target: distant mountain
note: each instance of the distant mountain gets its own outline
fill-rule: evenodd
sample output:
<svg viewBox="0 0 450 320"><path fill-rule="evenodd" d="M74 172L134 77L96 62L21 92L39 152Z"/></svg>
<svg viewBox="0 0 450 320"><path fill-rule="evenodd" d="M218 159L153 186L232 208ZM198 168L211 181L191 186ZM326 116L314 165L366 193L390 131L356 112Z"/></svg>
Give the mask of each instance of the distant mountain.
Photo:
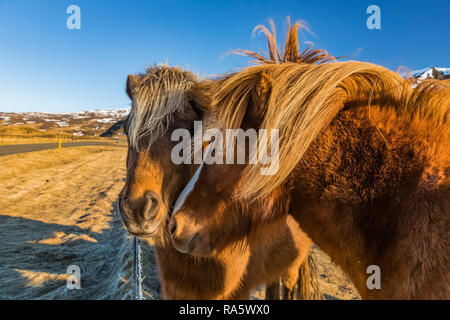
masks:
<svg viewBox="0 0 450 320"><path fill-rule="evenodd" d="M411 72L412 77L419 79L423 79L432 78L440 80L449 79L450 77L450 68L440 67L429 67L424 69L416 70Z"/></svg>
<svg viewBox="0 0 450 320"><path fill-rule="evenodd" d="M20 113L6 112L0 112L0 134L47 134L69 134L75 136L99 136L109 129L120 121L124 120L130 111L130 108L124 108L120 109L104 109L71 113L55 113L33 112Z"/></svg>

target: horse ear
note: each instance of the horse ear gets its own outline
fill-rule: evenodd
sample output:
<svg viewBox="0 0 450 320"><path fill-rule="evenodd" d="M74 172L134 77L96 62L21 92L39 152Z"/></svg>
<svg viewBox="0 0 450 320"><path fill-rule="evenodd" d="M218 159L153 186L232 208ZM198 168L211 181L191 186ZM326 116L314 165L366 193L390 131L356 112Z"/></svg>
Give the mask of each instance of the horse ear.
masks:
<svg viewBox="0 0 450 320"><path fill-rule="evenodd" d="M126 90L127 95L132 99L132 97L133 91L136 86L138 82L138 77L134 75L128 75L127 79Z"/></svg>
<svg viewBox="0 0 450 320"><path fill-rule="evenodd" d="M273 81L267 73L262 72L256 84L254 93L253 100L249 108L249 115L256 120L261 119L264 113L271 94L273 85Z"/></svg>

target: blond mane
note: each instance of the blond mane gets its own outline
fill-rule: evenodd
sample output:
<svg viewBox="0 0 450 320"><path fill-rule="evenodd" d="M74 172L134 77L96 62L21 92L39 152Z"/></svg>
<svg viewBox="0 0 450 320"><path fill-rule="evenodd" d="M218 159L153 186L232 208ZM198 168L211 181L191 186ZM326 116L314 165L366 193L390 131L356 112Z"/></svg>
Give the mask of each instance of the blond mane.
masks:
<svg viewBox="0 0 450 320"><path fill-rule="evenodd" d="M369 63L349 61L314 65L293 63L267 64L250 67L242 71L225 77L215 82L212 100L213 108L217 114L214 125L222 130L240 128L249 105L253 102L252 97L262 76L271 78L272 87L271 92L265 107L260 128L280 130L279 169L275 175L260 175L259 165L249 165L244 173L246 182L237 196L241 198L259 198L267 195L278 186L282 184L301 159L310 145L323 129L333 120L346 104L356 101L364 103L368 106L374 101L380 106L390 106L403 113L415 117L426 117L434 120L438 126L448 125L450 105L450 88L446 82L426 81L413 88L410 83L397 74L383 67Z"/></svg>
<svg viewBox="0 0 450 320"><path fill-rule="evenodd" d="M189 107L189 97L188 92L194 87L197 82L197 77L192 73L177 67L155 66L147 68L146 73L134 76L130 76L129 81L133 82L130 94L131 94L133 102L132 108L127 120L127 133L131 146L137 148L139 139L144 136L148 137L149 141L149 147L156 140L164 134L172 121L174 113L179 112L181 113Z"/></svg>

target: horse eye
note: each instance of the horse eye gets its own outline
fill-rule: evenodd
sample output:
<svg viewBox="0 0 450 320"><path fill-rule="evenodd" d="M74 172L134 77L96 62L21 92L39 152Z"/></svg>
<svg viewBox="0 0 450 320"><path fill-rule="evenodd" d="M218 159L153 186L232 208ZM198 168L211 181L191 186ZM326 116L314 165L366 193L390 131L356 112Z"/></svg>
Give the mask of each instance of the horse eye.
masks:
<svg viewBox="0 0 450 320"><path fill-rule="evenodd" d="M196 116L200 117L200 119L203 115L203 111L202 109L194 100L190 100L189 103L191 106L193 111L195 112Z"/></svg>
<svg viewBox="0 0 450 320"><path fill-rule="evenodd" d="M128 135L128 125L129 117L127 117L124 122L122 126L123 130L125 135Z"/></svg>

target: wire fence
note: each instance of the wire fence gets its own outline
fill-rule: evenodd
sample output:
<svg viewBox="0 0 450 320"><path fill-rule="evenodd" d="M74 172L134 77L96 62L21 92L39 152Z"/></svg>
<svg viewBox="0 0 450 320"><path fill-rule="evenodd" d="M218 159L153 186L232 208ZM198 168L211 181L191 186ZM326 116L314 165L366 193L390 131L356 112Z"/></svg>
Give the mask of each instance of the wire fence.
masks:
<svg viewBox="0 0 450 320"><path fill-rule="evenodd" d="M142 272L142 268L141 251L140 242L139 238L135 237L133 237L134 239L133 244L134 260L133 277L134 281L135 295L134 293L135 300L142 300L142 279L143 281Z"/></svg>
<svg viewBox="0 0 450 320"><path fill-rule="evenodd" d="M139 238L133 236L133 260L132 277L134 293L133 298L136 300L143 300L142 287L143 276L142 275L142 259L141 257L142 253ZM120 215L119 208L119 202L116 198L115 207L116 215Z"/></svg>

